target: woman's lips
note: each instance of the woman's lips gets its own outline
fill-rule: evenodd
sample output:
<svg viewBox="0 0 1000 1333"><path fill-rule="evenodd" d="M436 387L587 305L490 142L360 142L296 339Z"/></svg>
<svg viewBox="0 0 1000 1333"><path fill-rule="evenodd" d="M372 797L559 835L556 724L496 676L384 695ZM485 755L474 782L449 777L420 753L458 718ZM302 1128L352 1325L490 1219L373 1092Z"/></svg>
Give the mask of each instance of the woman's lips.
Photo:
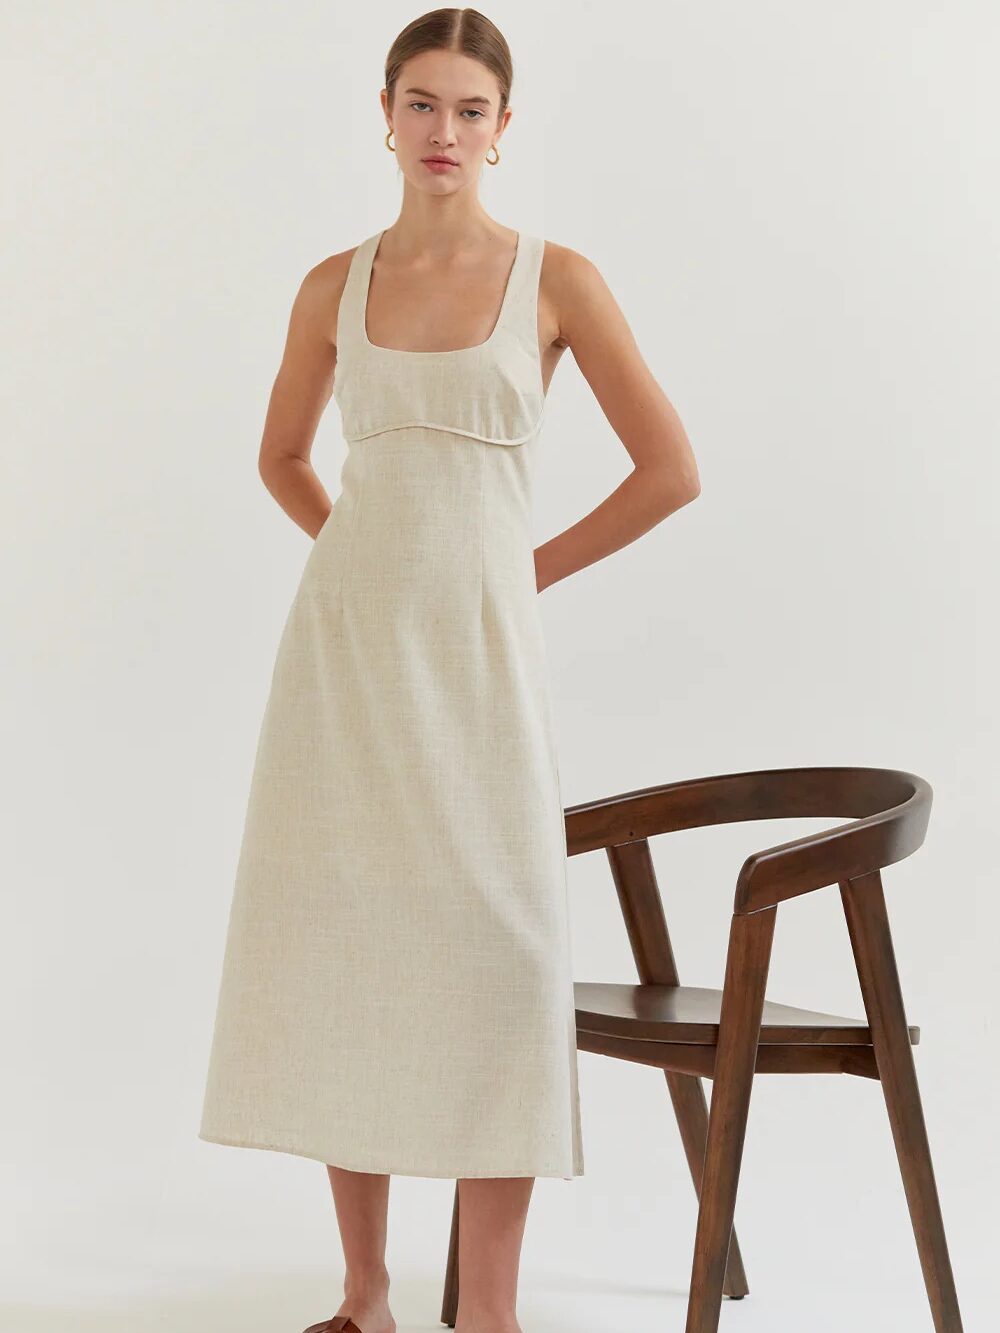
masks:
<svg viewBox="0 0 1000 1333"><path fill-rule="evenodd" d="M434 172L445 172L456 167L456 163L433 158L423 159L424 165Z"/></svg>

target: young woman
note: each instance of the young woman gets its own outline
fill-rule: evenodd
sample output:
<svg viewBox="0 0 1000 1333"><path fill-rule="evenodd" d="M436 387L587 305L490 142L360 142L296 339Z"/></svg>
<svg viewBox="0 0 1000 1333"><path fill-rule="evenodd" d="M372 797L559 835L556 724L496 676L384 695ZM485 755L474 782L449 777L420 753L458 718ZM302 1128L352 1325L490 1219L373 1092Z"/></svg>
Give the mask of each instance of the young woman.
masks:
<svg viewBox="0 0 1000 1333"><path fill-rule="evenodd" d="M397 221L310 270L298 291L260 448L260 473L277 502L314 540L280 642L254 768L227 941L200 1137L213 1142L294 1153L327 1164L346 1260L345 1302L310 1332L393 1333L384 1250L390 1174L453 1177L460 1182L458 1333L514 1333L520 1245L534 1177L574 1178L583 1172L567 893L565 829L537 593L629 543L700 493L697 468L679 420L640 356L625 320L594 265L572 250L498 224L484 212L477 189L482 163L499 163L498 143L510 119L510 51L498 30L476 10L439 9L409 24L389 51L382 105L405 185ZM632 459L633 471L592 513L533 551L530 530L532 479L549 381L567 346ZM331 393L339 405L348 452L333 505L310 464L310 445Z"/></svg>

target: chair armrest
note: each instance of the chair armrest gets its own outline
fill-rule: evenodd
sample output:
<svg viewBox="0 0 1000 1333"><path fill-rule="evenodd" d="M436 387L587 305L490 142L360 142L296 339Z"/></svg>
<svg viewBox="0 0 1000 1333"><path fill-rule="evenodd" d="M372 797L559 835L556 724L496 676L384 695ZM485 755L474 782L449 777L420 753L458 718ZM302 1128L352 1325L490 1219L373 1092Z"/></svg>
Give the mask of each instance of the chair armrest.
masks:
<svg viewBox="0 0 1000 1333"><path fill-rule="evenodd" d="M736 914L751 913L814 890L868 874L910 856L924 841L931 808L931 792L928 784L921 784L901 805L749 855L741 868L737 881L734 908Z"/></svg>

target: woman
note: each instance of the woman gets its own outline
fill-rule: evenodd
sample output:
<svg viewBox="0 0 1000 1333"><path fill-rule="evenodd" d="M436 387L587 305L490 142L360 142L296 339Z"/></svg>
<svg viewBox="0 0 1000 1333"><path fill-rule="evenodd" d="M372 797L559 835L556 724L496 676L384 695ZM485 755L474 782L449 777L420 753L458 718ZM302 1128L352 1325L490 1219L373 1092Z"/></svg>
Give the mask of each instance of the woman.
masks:
<svg viewBox="0 0 1000 1333"><path fill-rule="evenodd" d="M477 198L481 164L499 162L498 143L510 119L511 56L500 32L476 10L441 9L414 21L393 44L381 102L405 185L396 223L311 269L297 294L260 449L260 473L280 506L315 539L281 638L255 763L230 922L200 1137L215 1142L290 1152L326 1163L346 1257L345 1298L338 1312L310 1332L393 1333L384 1251L390 1174L456 1177L460 1184L458 1333L510 1333L518 1328L515 1309L520 1246L534 1177L583 1174L567 895L565 830L537 592L634 540L699 493L696 467L681 424L638 353L627 325L595 267L574 251L494 223ZM635 464L631 475L590 515L533 551L530 534L531 481L548 383L568 346ZM311 441L332 392L341 410L348 452L333 505L309 462Z"/></svg>

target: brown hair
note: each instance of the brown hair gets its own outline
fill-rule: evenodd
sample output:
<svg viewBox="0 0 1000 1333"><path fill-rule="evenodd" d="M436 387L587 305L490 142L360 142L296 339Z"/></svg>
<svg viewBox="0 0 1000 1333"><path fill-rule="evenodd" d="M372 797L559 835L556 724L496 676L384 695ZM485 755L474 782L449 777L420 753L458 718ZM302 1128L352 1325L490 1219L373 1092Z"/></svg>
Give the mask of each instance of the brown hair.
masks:
<svg viewBox="0 0 1000 1333"><path fill-rule="evenodd" d="M404 62L422 52L429 50L450 50L459 52L479 61L495 75L500 89L499 119L508 105L513 75L511 54L505 38L492 22L475 9L443 8L426 13L409 23L399 34L391 46L385 64L385 84L389 106L393 104L396 81Z"/></svg>

